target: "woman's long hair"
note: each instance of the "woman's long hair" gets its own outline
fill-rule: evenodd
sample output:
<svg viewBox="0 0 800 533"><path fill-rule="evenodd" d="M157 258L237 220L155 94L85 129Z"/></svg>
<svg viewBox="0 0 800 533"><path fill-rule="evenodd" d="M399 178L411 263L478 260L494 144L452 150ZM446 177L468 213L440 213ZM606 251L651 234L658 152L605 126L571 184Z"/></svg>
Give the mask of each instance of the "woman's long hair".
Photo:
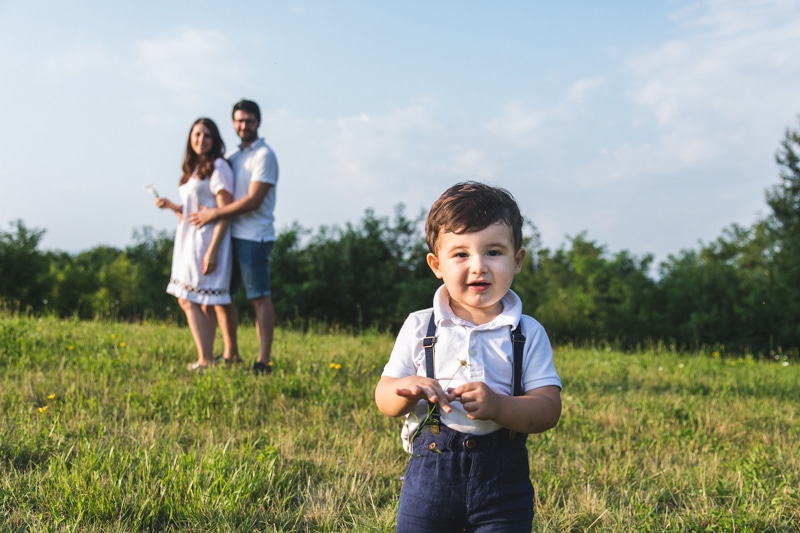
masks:
<svg viewBox="0 0 800 533"><path fill-rule="evenodd" d="M187 182L190 177L196 172L198 178L202 180L210 177L214 170L214 161L219 158L224 158L225 147L216 124L210 118L199 118L192 124L187 141L184 161L182 167L183 174L179 183L181 185ZM191 145L191 133L197 124L202 124L210 131L212 139L212 146L208 153L199 155L194 152Z"/></svg>

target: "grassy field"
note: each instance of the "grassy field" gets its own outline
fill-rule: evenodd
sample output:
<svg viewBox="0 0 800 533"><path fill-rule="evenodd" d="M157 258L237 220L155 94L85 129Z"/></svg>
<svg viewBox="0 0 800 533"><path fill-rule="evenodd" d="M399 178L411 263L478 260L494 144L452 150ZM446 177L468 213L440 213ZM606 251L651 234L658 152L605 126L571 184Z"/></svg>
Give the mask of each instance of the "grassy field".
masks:
<svg viewBox="0 0 800 533"><path fill-rule="evenodd" d="M154 531L391 532L406 458L399 444L400 421L379 415L371 396L394 339L378 333L353 336L333 331L277 331L274 348L275 372L268 378L254 378L245 368L217 368L194 376L183 369L195 357L189 331L172 325L77 322L0 316L0 531ZM528 438L536 500L535 532L658 532L662 531L799 532L800 526L800 366L796 361L743 359L664 353L630 354L555 346L556 363L564 384L564 414L555 430ZM249 327L241 331L243 353L255 353L255 332Z"/></svg>

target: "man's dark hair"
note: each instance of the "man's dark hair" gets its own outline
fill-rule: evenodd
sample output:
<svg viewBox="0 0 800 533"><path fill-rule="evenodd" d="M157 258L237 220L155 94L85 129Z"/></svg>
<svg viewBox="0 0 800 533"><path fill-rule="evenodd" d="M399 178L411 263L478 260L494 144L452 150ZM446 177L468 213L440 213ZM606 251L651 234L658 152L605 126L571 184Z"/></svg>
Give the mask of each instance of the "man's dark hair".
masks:
<svg viewBox="0 0 800 533"><path fill-rule="evenodd" d="M441 232L459 234L480 231L492 224L501 223L511 227L515 251L522 247L522 230L523 220L518 206L512 195L504 189L470 181L456 184L444 192L432 206L426 220L426 239L430 252L436 254L438 238Z"/></svg>
<svg viewBox="0 0 800 533"><path fill-rule="evenodd" d="M261 116L260 109L257 103L250 100L243 99L235 103L233 107L232 115L238 110L251 114L255 116L259 123L261 122Z"/></svg>

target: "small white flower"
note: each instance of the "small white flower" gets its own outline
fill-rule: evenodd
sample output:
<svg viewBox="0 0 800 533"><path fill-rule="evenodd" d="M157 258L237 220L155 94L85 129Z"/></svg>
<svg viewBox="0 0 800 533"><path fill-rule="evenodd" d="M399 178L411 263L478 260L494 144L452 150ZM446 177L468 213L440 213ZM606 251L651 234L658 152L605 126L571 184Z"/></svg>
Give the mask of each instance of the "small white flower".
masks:
<svg viewBox="0 0 800 533"><path fill-rule="evenodd" d="M159 195L153 183L150 184L145 184L143 187L144 189L152 194L158 199Z"/></svg>

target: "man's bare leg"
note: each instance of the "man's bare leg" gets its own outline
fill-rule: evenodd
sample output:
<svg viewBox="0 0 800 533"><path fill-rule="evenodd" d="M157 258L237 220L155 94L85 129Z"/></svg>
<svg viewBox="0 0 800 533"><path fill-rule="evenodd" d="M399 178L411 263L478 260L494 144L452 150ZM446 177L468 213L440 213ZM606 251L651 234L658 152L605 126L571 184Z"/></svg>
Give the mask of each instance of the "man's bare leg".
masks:
<svg viewBox="0 0 800 533"><path fill-rule="evenodd" d="M256 361L256 368L260 362L264 365L269 366L271 358L271 347L273 338L275 321L275 314L270 295L251 300L255 313L256 325L256 329L260 345L259 354Z"/></svg>
<svg viewBox="0 0 800 533"><path fill-rule="evenodd" d="M238 315L235 304L231 304L215 306L215 310L224 345L223 357L226 362L238 362L240 359L237 334L238 322Z"/></svg>

